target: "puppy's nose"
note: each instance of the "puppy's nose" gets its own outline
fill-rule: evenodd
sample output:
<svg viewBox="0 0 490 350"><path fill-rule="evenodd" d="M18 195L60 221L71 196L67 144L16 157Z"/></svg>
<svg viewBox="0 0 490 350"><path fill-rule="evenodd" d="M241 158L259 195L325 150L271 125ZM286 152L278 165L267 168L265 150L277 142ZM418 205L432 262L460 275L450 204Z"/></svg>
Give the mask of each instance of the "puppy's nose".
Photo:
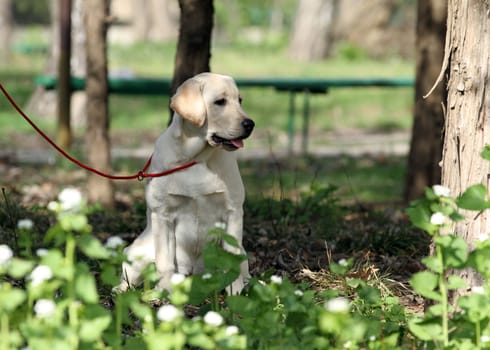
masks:
<svg viewBox="0 0 490 350"><path fill-rule="evenodd" d="M255 125L254 121L250 119L247 118L243 120L241 124L242 124L243 127L247 134L250 134L252 131Z"/></svg>

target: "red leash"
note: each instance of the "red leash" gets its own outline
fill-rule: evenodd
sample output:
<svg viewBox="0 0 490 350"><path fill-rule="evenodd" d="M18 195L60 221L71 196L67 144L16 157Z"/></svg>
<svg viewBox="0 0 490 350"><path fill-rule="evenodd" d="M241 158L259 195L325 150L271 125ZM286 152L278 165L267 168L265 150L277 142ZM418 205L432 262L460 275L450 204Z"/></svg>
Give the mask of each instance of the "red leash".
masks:
<svg viewBox="0 0 490 350"><path fill-rule="evenodd" d="M65 157L75 164L82 168L101 176L114 180L124 180L137 179L141 181L145 178L150 178L161 177L186 169L198 163L196 162L192 162L158 173L146 173L151 163L152 156L149 158L142 170L140 170L137 174L124 176L113 175L102 172L87 165L77 160L67 153L61 148L42 131L32 121L22 110L8 93L0 82L0 88L10 103L25 120L54 148Z"/></svg>

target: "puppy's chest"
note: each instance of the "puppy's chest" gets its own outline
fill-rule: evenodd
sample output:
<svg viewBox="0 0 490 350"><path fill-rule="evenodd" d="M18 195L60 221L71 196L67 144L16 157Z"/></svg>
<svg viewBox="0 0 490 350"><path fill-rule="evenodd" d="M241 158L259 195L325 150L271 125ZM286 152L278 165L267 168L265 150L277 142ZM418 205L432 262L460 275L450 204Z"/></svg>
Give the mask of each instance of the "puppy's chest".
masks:
<svg viewBox="0 0 490 350"><path fill-rule="evenodd" d="M181 210L188 205L192 205L195 210L206 211L206 207L215 210L226 205L227 185L217 174L213 172L204 164L198 164L180 173L173 174L167 177L154 179L148 184L147 193L147 198L148 204L152 207L165 207L166 211Z"/></svg>

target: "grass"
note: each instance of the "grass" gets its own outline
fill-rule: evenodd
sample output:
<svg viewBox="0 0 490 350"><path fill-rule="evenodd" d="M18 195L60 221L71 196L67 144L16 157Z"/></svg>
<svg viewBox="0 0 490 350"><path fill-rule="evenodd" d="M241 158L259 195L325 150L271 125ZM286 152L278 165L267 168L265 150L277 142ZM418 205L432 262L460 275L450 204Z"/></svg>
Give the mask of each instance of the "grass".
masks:
<svg viewBox="0 0 490 350"><path fill-rule="evenodd" d="M241 162L241 171L249 197L262 196L273 198L279 200L285 198L298 199L301 194L310 193L312 188L336 187L335 195L345 204L356 204L368 202L375 203L384 203L397 201L401 198L405 173L405 157L376 158L367 156L361 158L344 156L342 157L300 157L293 159L282 159L262 161L254 160Z"/></svg>

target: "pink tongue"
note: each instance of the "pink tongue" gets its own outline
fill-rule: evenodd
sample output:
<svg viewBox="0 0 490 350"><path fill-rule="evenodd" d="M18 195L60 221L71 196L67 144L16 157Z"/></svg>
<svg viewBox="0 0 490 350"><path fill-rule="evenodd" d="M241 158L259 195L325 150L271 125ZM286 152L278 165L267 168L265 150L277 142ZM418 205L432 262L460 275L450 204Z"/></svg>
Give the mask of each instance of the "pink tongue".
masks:
<svg viewBox="0 0 490 350"><path fill-rule="evenodd" d="M236 140L231 140L231 142L234 146L238 148L242 148L244 145L242 140L240 139L234 139Z"/></svg>

